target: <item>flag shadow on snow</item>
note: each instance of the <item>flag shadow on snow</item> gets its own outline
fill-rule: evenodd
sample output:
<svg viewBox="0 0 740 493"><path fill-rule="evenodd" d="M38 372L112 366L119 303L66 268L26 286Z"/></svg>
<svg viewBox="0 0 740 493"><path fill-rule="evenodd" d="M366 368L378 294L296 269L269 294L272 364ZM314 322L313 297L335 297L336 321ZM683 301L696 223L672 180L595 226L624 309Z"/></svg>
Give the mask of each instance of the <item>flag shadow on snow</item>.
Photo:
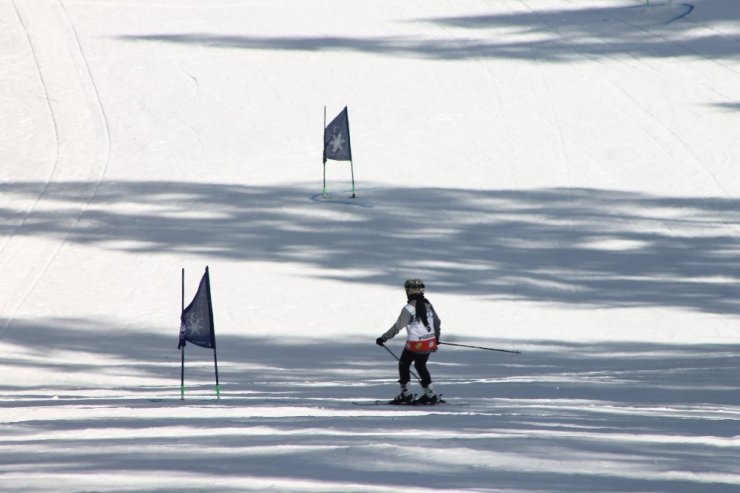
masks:
<svg viewBox="0 0 740 493"><path fill-rule="evenodd" d="M362 191L363 200L373 207L349 207L341 203L312 201L316 189L309 187L254 187L237 185L166 182L105 182L79 221L75 205L89 182L51 183L44 194L47 199L70 203L69 209L34 211L32 220L24 220L22 211L0 210L4 233L16 237L57 237L69 242L150 255L162 252L179 252L211 259L300 263L323 270L324 276L352 284L397 285L399 275L411 266L439 292L513 300L558 303L586 307L672 307L719 314L740 314L740 243L736 232L740 227L740 199L668 197L605 189L474 190L445 188L368 188ZM40 185L35 182L0 183L0 193L21 198L35 197ZM115 207L120 203L146 205L126 213ZM333 273L355 271L353 277Z"/></svg>

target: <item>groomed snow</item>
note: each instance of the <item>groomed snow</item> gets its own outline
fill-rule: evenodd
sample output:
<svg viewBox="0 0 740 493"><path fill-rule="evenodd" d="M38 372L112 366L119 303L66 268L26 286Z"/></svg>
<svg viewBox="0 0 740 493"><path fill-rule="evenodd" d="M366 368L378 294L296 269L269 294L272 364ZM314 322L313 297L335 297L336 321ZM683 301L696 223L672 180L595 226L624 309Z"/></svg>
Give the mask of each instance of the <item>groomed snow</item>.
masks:
<svg viewBox="0 0 740 493"><path fill-rule="evenodd" d="M740 5L734 0L425 0L356 2L279 0L0 0L0 474L0 491L119 492L274 491L293 492L733 492L740 489L740 172ZM431 358L430 369L449 406L392 408L370 404L397 394L396 361L373 341L393 323L404 302L403 280L420 276L443 321L443 341L519 351L521 355L445 346ZM179 324L182 268L188 302L207 264L211 277L222 398L216 399L212 350L186 347L186 399L180 400ZM348 106L358 197L352 199L348 162L327 162L328 197L322 197L322 122ZM398 355L401 337L387 344Z"/></svg>

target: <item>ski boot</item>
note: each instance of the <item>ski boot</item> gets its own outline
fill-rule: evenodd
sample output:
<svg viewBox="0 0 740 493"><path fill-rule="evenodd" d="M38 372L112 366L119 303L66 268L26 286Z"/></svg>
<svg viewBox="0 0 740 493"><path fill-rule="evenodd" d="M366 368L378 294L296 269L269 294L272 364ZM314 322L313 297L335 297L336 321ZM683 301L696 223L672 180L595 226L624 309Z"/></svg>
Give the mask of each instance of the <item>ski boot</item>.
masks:
<svg viewBox="0 0 740 493"><path fill-rule="evenodd" d="M407 385L403 384L405 385L401 385L401 393L394 398L393 400L389 401L389 404L394 405L406 405L414 403L414 396L409 391Z"/></svg>
<svg viewBox="0 0 740 493"><path fill-rule="evenodd" d="M394 405L410 405L415 403L413 394L407 394L401 393L388 403Z"/></svg>
<svg viewBox="0 0 740 493"><path fill-rule="evenodd" d="M416 400L415 399L414 404L421 405L433 405L442 402L438 395L434 392L433 385L430 383L424 390L424 394Z"/></svg>

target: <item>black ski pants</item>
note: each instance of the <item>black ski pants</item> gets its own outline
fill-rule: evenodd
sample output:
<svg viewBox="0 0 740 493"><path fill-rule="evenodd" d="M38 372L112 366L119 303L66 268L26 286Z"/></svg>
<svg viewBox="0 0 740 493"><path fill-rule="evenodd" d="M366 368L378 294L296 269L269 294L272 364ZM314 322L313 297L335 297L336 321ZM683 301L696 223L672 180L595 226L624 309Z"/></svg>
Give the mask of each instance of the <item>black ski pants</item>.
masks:
<svg viewBox="0 0 740 493"><path fill-rule="evenodd" d="M426 364L431 353L417 353L404 348L404 349L399 359L399 384L404 385L410 381L410 367L413 362L420 379L422 387L426 388L432 381L431 376L427 368Z"/></svg>

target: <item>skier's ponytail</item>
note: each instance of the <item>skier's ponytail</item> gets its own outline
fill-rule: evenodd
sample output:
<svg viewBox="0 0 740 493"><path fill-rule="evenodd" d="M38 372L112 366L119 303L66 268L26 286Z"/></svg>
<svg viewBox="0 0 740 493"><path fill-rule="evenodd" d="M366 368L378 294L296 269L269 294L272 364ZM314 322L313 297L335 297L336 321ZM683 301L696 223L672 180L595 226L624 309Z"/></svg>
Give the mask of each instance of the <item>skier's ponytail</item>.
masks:
<svg viewBox="0 0 740 493"><path fill-rule="evenodd" d="M418 317L422 322L427 329L431 329L427 316L426 304L430 304L423 294L414 294L409 297L408 302L414 304L415 308L416 317Z"/></svg>

